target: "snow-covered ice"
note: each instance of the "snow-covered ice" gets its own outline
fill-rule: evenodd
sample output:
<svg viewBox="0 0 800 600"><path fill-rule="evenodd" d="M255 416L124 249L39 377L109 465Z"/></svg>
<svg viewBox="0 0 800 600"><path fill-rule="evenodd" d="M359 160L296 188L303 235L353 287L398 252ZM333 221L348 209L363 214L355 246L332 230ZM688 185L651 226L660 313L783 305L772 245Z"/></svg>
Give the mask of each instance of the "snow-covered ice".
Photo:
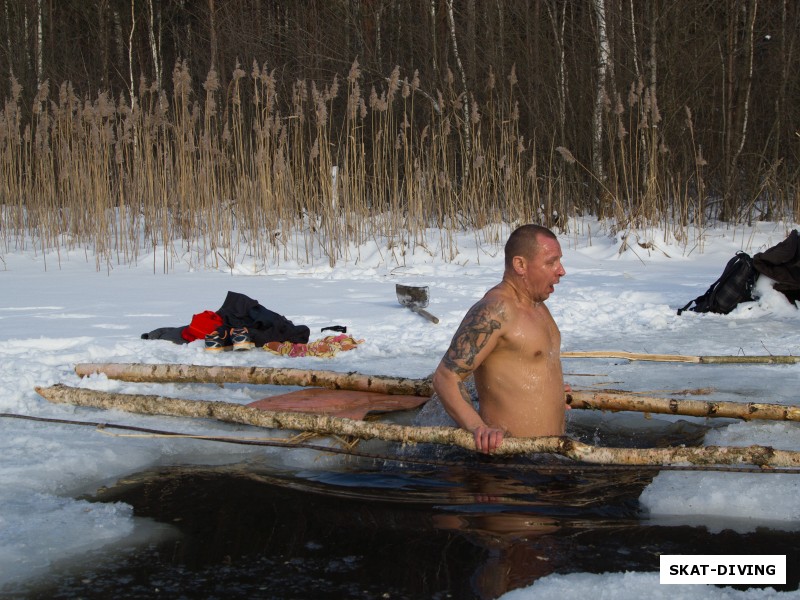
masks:
<svg viewBox="0 0 800 600"><path fill-rule="evenodd" d="M38 248L0 252L0 412L48 418L114 422L193 433L230 433L233 425L142 416L49 404L33 388L58 383L122 392L155 393L174 397L219 399L220 389L202 385L130 384L97 376L81 381L73 371L75 363L96 361L281 366L421 377L431 374L467 308L502 277L502 248L477 244L472 232L456 238L460 255L452 262L442 261L438 234L431 233L426 247L406 254L400 266L376 245L362 248L334 267L283 262L279 267L262 267L243 259L230 271L203 270L176 257L171 273L163 274L158 255L142 256L136 265L115 264L98 272L93 254L80 251L42 254ZM731 315L676 314L676 309L704 291L736 251L759 252L783 240L792 226L761 223L750 228L712 227L703 233L704 251L664 239L663 232L653 232L645 245L634 243L620 253L622 236L597 235L600 225L576 222L561 240L567 274L548 303L562 333L563 350L605 350L696 355L800 355L800 311L762 280L759 301L740 305ZM155 465L224 463L266 450L180 439L143 439L112 435L88 428L2 417L0 429L0 587L31 580L57 565L98 549L124 545L169 532L133 516L130 505L88 503L76 497ZM748 531L762 526L790 531L800 528L800 476L662 471L642 493L643 519ZM140 339L141 334L159 327L185 325L194 313L219 308L228 290L241 292L317 334L326 325L342 324L364 344L331 359L278 357L262 351L217 354L205 353L202 340L186 345ZM594 385L637 391L713 388L714 399L797 404L800 365L691 365L610 360L565 360L566 380L575 387ZM548 575L527 588L508 593L506 598L584 597L613 582L614 598L675 597L676 586L659 590L657 573ZM800 423L730 422L709 431L705 443L727 445L761 444L800 451ZM398 305L394 284L429 285L432 311L442 321L436 326ZM766 598L769 591L679 586L681 598ZM225 400L244 404L257 398L251 389L233 387L225 391ZM591 379L575 375L588 370L598 375Z"/></svg>

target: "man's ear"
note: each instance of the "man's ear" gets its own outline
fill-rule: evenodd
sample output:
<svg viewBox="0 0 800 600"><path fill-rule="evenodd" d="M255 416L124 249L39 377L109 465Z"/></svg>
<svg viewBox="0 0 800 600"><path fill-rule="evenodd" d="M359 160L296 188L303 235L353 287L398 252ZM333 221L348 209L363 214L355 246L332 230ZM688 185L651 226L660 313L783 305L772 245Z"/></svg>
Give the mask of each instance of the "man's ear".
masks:
<svg viewBox="0 0 800 600"><path fill-rule="evenodd" d="M512 266L514 270L517 275L522 275L526 272L527 262L525 258L521 256L514 256L512 260Z"/></svg>

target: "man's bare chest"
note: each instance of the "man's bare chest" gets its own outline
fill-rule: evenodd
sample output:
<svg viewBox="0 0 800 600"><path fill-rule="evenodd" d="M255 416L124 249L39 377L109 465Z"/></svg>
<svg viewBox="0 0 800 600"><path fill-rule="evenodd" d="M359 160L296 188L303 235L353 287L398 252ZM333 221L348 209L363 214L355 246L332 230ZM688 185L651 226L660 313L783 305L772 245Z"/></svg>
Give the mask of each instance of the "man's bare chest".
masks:
<svg viewBox="0 0 800 600"><path fill-rule="evenodd" d="M545 310L536 312L518 319L508 327L503 338L498 345L498 354L504 354L506 359L513 356L518 361L528 362L541 360L546 361L559 357L561 340L560 333L556 324L550 315L549 311Z"/></svg>

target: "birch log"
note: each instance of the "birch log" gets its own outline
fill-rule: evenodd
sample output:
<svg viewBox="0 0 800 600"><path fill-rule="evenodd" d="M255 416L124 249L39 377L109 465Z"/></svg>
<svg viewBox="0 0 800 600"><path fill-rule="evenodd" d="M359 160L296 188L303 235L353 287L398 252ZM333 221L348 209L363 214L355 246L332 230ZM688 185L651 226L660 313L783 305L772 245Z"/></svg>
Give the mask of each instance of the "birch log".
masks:
<svg viewBox="0 0 800 600"><path fill-rule="evenodd" d="M602 392L571 392L567 397L567 402L572 408L669 414L700 417L735 418L746 420L763 420L800 421L800 407L783 405L772 403L745 403L725 401L709 401L639 396L631 394Z"/></svg>
<svg viewBox="0 0 800 600"><path fill-rule="evenodd" d="M240 383L286 385L338 389L430 397L433 393L431 379L415 379L363 374L355 372L344 373L329 371L263 367L209 366L176 364L104 363L82 363L75 366L76 373L81 376L103 374L112 379L131 382L182 383ZM616 392L585 392L575 391L570 394L568 402L573 408L644 412L704 417L733 418L748 420L779 420L800 421L800 408L767 403L711 402L641 396Z"/></svg>
<svg viewBox="0 0 800 600"><path fill-rule="evenodd" d="M800 363L800 356L784 355L723 356L699 356L664 354L638 353L610 350L600 350L598 351L566 351L561 353L561 358L619 358L634 361L675 362L702 364L793 364Z"/></svg>
<svg viewBox="0 0 800 600"><path fill-rule="evenodd" d="M60 385L36 388L36 392L51 402L153 415L218 419L224 422L244 424L267 428L314 432L321 435L338 435L405 443L427 443L453 445L474 451L474 442L472 434L462 429L447 427L416 427L361 421L315 414L264 411L226 402L175 399L153 395L130 395L76 388ZM591 446L564 436L530 438L506 438L494 454L502 456L524 453L553 453L590 464L617 464L647 466L682 464L709 465L713 464L736 465L755 465L763 467L800 467L800 452L774 449L766 446L732 447L718 446L633 449Z"/></svg>
<svg viewBox="0 0 800 600"><path fill-rule="evenodd" d="M179 364L107 363L81 363L76 365L75 372L81 377L96 374L104 374L111 379L133 382L218 383L239 383L284 385L365 391L388 394L431 396L433 392L431 379L415 379L376 375L369 375L356 372L345 373L332 371L246 366L210 366Z"/></svg>

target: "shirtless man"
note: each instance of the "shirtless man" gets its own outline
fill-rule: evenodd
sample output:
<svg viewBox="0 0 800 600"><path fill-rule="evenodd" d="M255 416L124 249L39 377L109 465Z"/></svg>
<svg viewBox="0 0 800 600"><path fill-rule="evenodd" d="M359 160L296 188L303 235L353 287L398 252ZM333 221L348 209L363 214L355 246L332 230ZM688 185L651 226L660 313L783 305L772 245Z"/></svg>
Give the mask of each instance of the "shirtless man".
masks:
<svg viewBox="0 0 800 600"><path fill-rule="evenodd" d="M561 261L562 253L556 237L549 229L536 225L523 225L512 233L505 246L505 270L501 283L491 289L466 313L433 377L433 386L445 409L459 426L473 433L477 450L488 454L500 445L505 435L520 437L563 435L565 418L565 392L560 357L560 332L544 302L565 274ZM470 375L474 375L479 401L479 412L475 410L463 381Z"/></svg>

